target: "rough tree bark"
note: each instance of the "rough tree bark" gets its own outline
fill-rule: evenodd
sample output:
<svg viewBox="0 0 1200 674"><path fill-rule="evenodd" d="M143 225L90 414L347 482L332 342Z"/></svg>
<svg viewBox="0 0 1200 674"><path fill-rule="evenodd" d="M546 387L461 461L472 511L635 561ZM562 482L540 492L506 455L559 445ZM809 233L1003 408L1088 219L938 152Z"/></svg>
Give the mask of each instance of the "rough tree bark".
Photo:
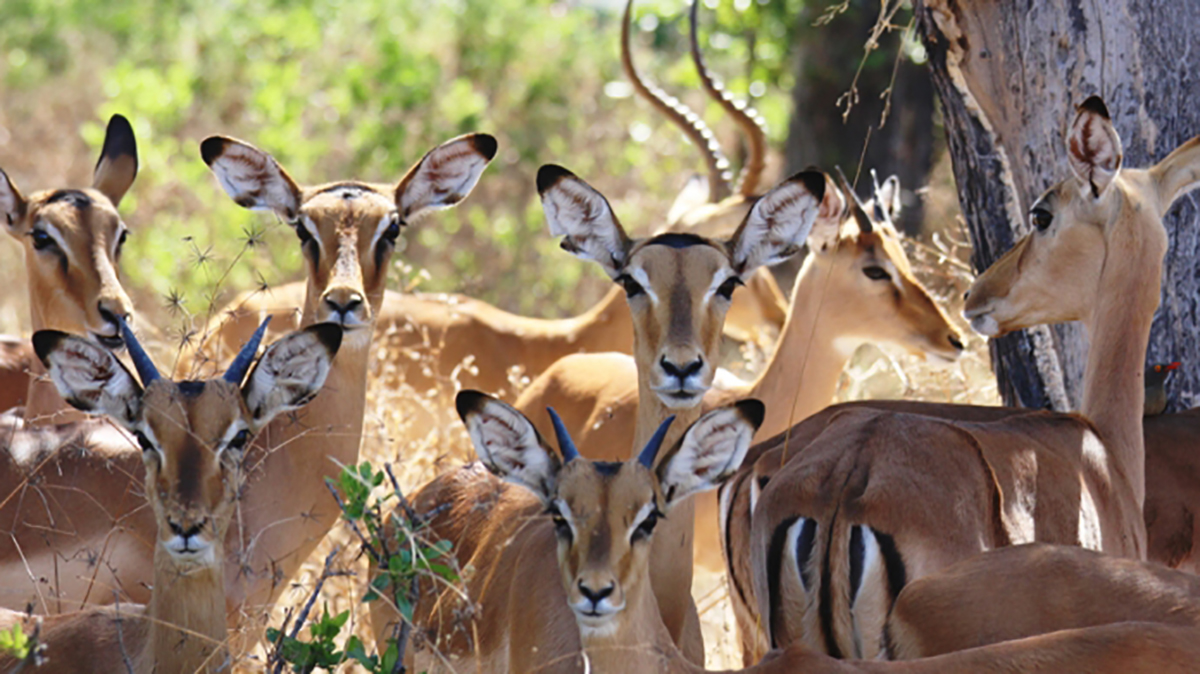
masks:
<svg viewBox="0 0 1200 674"><path fill-rule="evenodd" d="M1062 2L973 0L916 0L919 31L929 53L934 85L941 100L959 198L974 244L973 264L979 271L987 267L1028 230L1027 210L1032 201L1067 172L1063 136L1074 106L1093 93L1104 97L1123 142L1125 166L1146 167L1200 131L1200 5L1194 0L1071 0ZM1200 297L1200 194L1183 197L1164 220L1171 239L1165 263L1161 306L1153 324L1148 362L1183 361L1170 387L1171 410L1190 406L1200 388L1200 345L1197 341ZM992 359L1005 403L1033 408L1078 409L1087 340L1077 323L1025 331L991 342Z"/></svg>

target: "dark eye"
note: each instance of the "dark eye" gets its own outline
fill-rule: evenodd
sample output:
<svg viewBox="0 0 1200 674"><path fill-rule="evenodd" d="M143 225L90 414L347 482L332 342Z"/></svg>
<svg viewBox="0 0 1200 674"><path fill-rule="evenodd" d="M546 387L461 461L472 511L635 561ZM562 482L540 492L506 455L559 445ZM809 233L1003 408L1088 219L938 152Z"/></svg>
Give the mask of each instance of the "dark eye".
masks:
<svg viewBox="0 0 1200 674"><path fill-rule="evenodd" d="M739 277L731 276L725 280L717 290L717 294L727 300L730 300L735 289L739 286L745 285Z"/></svg>
<svg viewBox="0 0 1200 674"><path fill-rule="evenodd" d="M1045 231L1051 224L1053 220L1053 214L1046 210L1041 208L1036 208L1031 211L1031 220L1034 227L1039 231Z"/></svg>
<svg viewBox="0 0 1200 674"><path fill-rule="evenodd" d="M30 233L34 249L40 251L56 246L54 239L42 229L33 229Z"/></svg>
<svg viewBox="0 0 1200 674"><path fill-rule="evenodd" d="M625 291L628 299L642 294L645 292L644 288L631 277L628 275L620 275L614 280L622 286Z"/></svg>
<svg viewBox="0 0 1200 674"><path fill-rule="evenodd" d="M863 272L869 279L876 280L890 280L891 276L886 270L879 266L869 266L864 268L863 267Z"/></svg>
<svg viewBox="0 0 1200 674"><path fill-rule="evenodd" d="M400 233L402 224L399 216L393 216L391 222L381 235L381 239L389 242L393 244L395 243Z"/></svg>
<svg viewBox="0 0 1200 674"><path fill-rule="evenodd" d="M660 512L656 510L648 514L646 518L636 527L631 536L631 542L635 542L648 539L652 533L658 521L662 516Z"/></svg>
<svg viewBox="0 0 1200 674"><path fill-rule="evenodd" d="M123 230L120 235L117 242L116 249L118 255L126 242L128 235L128 230Z"/></svg>
<svg viewBox="0 0 1200 674"><path fill-rule="evenodd" d="M550 506L547 510L547 514L550 516L555 527L556 536L563 540L569 542L573 539L573 535L570 525L556 506Z"/></svg>
<svg viewBox="0 0 1200 674"><path fill-rule="evenodd" d="M139 431L135 432L135 437L141 448L144 452L153 452L155 449L153 445L146 435Z"/></svg>
<svg viewBox="0 0 1200 674"><path fill-rule="evenodd" d="M242 451L245 447L249 439L250 435L248 430L242 428L227 444L227 449Z"/></svg>

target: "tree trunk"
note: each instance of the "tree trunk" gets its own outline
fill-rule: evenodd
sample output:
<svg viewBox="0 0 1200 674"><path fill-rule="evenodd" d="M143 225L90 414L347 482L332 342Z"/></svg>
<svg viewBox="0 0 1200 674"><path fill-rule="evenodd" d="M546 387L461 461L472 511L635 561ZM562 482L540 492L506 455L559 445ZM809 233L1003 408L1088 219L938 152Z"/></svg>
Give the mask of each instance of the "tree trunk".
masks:
<svg viewBox="0 0 1200 674"><path fill-rule="evenodd" d="M851 0L846 11L824 27L812 25L825 9L824 3L806 3L798 18L796 79L792 94L793 108L785 151L788 175L812 165L830 169L840 165L851 180L862 156L863 173L858 182L860 195L868 195L869 169L875 168L881 180L896 173L906 193L901 221L896 224L903 230L915 234L922 221L921 200L911 193L924 186L932 163L934 94L927 69L902 56L896 64L900 30L881 37L881 46L868 57L857 82L859 97L846 120L836 101L847 91L862 60L864 43L880 14L877 0ZM879 126L885 102L879 98L892 82L895 73L890 112L884 126ZM898 24L908 22L908 15L903 11L894 19ZM869 131L870 137L865 156L862 149Z"/></svg>
<svg viewBox="0 0 1200 674"><path fill-rule="evenodd" d="M1058 3L981 0L917 0L918 29L929 54L935 88L941 100L959 199L974 242L973 265L983 271L1029 229L1026 210L1042 191L1068 174L1063 135L1076 105L1092 93L1104 97L1124 144L1124 166L1147 167L1200 131L1200 106L1194 101L1200 69L1200 18L1195 0L1072 0ZM1170 387L1171 410L1190 406L1200 387L1200 345L1195 338L1200 320L1200 276L1195 261L1200 250L1200 214L1197 195L1183 197L1164 220L1171 241L1165 262L1161 306L1153 324L1148 362L1183 361ZM1079 409L1087 340L1078 323L1026 330L991 342L992 359L1005 403L1033 408Z"/></svg>

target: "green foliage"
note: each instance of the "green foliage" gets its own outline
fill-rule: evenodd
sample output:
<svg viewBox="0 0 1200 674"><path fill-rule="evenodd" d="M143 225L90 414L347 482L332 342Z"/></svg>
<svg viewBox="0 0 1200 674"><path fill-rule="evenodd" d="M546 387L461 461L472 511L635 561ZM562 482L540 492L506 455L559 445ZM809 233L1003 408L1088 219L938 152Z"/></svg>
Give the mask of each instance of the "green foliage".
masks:
<svg viewBox="0 0 1200 674"><path fill-rule="evenodd" d="M0 630L0 653L8 654L18 661L23 660L27 658L33 645L32 640L24 633L20 624L13 624L9 631Z"/></svg>
<svg viewBox="0 0 1200 674"><path fill-rule="evenodd" d="M132 229L123 267L141 312L162 312L162 297L177 293L186 310L203 317L211 301L228 302L233 291L302 277L305 264L293 236L270 215L242 210L222 193L198 156L198 141L213 132L242 137L273 154L301 184L351 178L393 183L433 145L461 133L483 130L499 136L501 151L473 196L461 206L410 228L401 259L426 275L391 274L393 288L426 277L421 289L464 292L524 314L551 315L577 311L604 292L604 279L592 266L567 258L547 236L532 181L538 166L551 161L567 165L609 196L626 226L642 232L657 227L687 176L703 167L698 153L645 104L609 84L624 82L617 59L620 7L549 0L449 0L428 3L363 0L350 5L340 0L118 0L6 0L0 42L1 110L9 120L38 120L53 109L56 130L69 140L77 129L95 152L109 114L129 116L139 137L140 175L122 210ZM702 31L710 64L740 96L752 90L777 142L784 137L789 109L791 35L799 0L765 2L731 0L705 4ZM688 61L684 4L646 1L640 6L635 48L642 72L701 111L729 143L733 127L701 93ZM243 252L243 230L265 229L264 245ZM212 255L206 264L185 238Z"/></svg>
<svg viewBox="0 0 1200 674"><path fill-rule="evenodd" d="M460 582L451 541L426 539L423 524L409 508L388 470L377 470L367 461L359 465L344 467L337 480L326 480L341 510L343 519L359 538L363 550L375 563L378 573L369 583L362 599L364 603L387 601L396 607L406 626L411 626L417 595L417 581L423 577L445 585ZM268 628L267 638L275 647L270 660L277 672L285 663L298 673L304 674L320 669L331 671L348 660L356 661L369 672L381 674L396 672L407 643L408 627L400 630L383 644L377 644L378 652L371 653L357 636L351 635L342 640L338 638L350 616L349 610L332 616L326 607L319 618L309 624L310 638L302 641L297 635L325 579L336 572L330 572L331 553L321 577L289 632L287 620L282 628ZM380 490L386 483L392 488Z"/></svg>

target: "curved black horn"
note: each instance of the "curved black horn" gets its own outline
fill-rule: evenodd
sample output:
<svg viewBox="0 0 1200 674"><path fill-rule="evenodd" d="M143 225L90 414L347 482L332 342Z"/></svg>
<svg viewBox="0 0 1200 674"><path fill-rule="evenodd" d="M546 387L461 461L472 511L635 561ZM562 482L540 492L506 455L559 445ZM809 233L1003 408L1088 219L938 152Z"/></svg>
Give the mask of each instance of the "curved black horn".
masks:
<svg viewBox="0 0 1200 674"><path fill-rule="evenodd" d="M844 191L850 196L850 209L852 214L862 233L869 233L873 231L873 223L858 195L847 179L839 165L835 167Z"/></svg>
<svg viewBox="0 0 1200 674"><path fill-rule="evenodd" d="M574 443L560 417L553 408L547 407L547 411L551 418L561 453L563 454L564 463L568 463L579 457L579 453Z"/></svg>
<svg viewBox="0 0 1200 674"><path fill-rule="evenodd" d="M652 468L656 457L666 435L668 429L676 417L672 415L662 422L642 451L639 456L639 460L646 468Z"/></svg>
<svg viewBox="0 0 1200 674"><path fill-rule="evenodd" d="M155 380L159 379L160 375L152 361L140 345L124 318L118 315L117 318L123 340L143 386L145 387Z"/></svg>
<svg viewBox="0 0 1200 674"><path fill-rule="evenodd" d="M268 316L259 327L251 338L243 347L237 356L232 362L223 377L227 381L236 385L240 385L254 360L266 329L272 317Z"/></svg>

